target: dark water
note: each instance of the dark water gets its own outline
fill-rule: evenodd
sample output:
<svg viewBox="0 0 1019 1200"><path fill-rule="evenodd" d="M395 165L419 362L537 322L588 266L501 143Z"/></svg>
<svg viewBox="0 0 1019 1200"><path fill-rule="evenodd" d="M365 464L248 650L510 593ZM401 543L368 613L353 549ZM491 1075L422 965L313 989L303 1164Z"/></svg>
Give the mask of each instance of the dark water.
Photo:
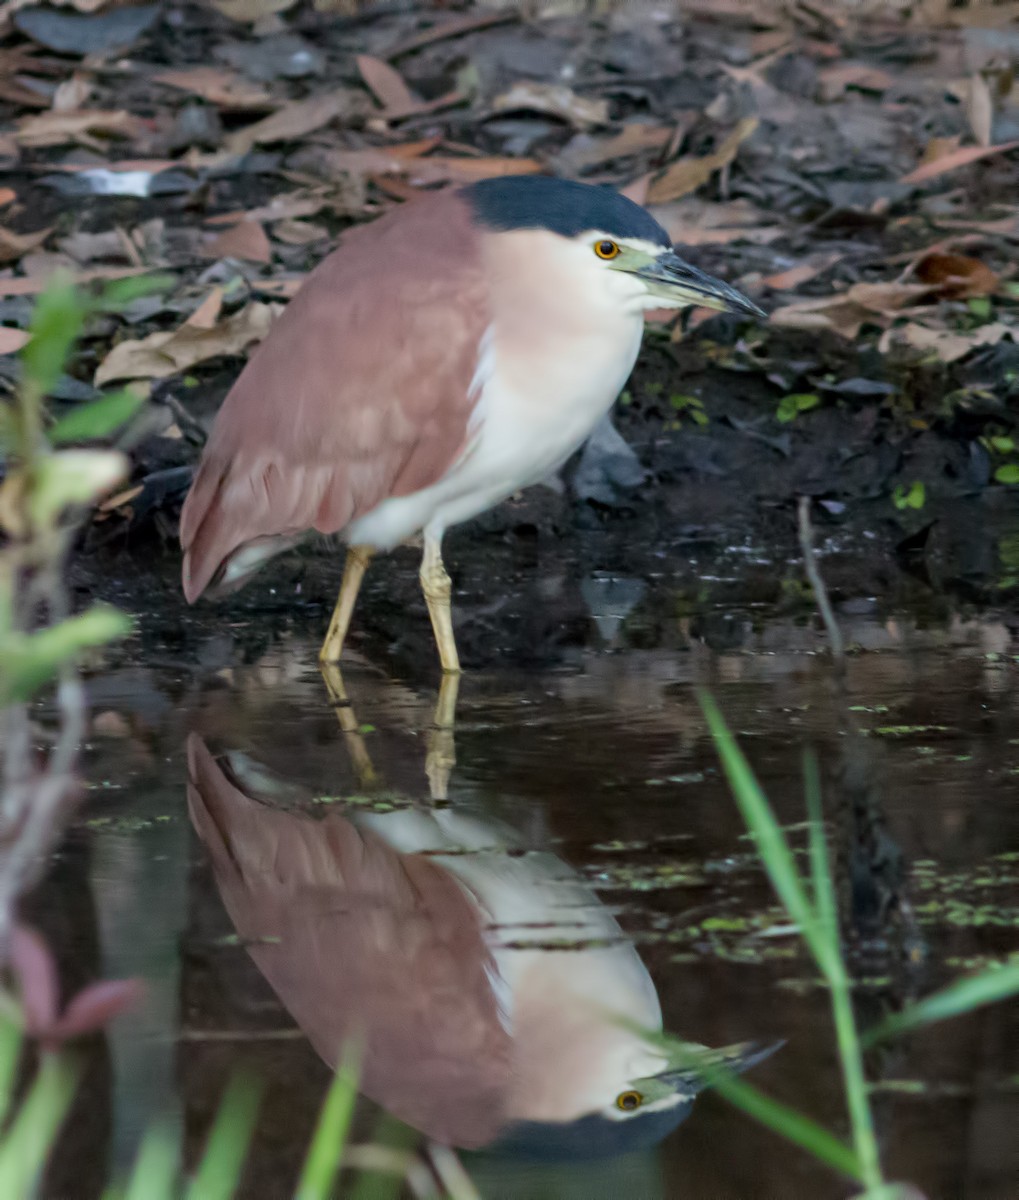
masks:
<svg viewBox="0 0 1019 1200"><path fill-rule="evenodd" d="M357 1112L355 1138L416 1146L425 1132L476 1147L503 1136L510 1113L534 1116L528 1149L556 1147L555 1112L614 1086L612 1033L586 1012L594 998L662 1022L671 1033L713 1046L785 1039L785 1046L750 1073L755 1084L844 1131L839 1072L825 996L757 867L695 702L694 684L711 688L787 826L802 822L801 750L814 744L827 774L836 842L843 836L834 784L862 754L886 845L897 847L923 953L906 971L883 928L872 929L857 999L867 1020L987 959L1019 950L1019 741L1016 632L993 613L914 615L876 603L850 603L839 616L849 645L848 699L865 736L849 740L832 694L830 664L813 619L739 604L656 600L656 637L634 621L645 587L593 576L582 589L590 610L587 636L549 669L514 670L505 662L464 676L456 710L455 746L432 731L437 682L404 681L354 654L343 670L354 733L344 734L315 661L316 638L266 626L263 649L202 667L169 651L94 678L89 802L32 909L58 947L67 977L143 975L150 987L144 1008L118 1022L95 1051L81 1112L89 1127L68 1147L54 1194L90 1195L89 1173L129 1163L141 1132L158 1116L178 1127L193 1162L229 1073L244 1065L268 1085L244 1195L288 1196L329 1074L321 1057L355 1026L369 1030L366 1097ZM868 1062L888 1176L917 1183L931 1198L1002 1198L1019 1195L1019 1004L994 1006L917 1037ZM482 1195L496 1197L825 1198L852 1195L852 1188L708 1094L652 1146L625 1150L639 1135L600 1125L566 1164L470 1152L463 1159ZM431 804L448 771L448 805ZM516 1012L512 1038L498 1008Z"/></svg>

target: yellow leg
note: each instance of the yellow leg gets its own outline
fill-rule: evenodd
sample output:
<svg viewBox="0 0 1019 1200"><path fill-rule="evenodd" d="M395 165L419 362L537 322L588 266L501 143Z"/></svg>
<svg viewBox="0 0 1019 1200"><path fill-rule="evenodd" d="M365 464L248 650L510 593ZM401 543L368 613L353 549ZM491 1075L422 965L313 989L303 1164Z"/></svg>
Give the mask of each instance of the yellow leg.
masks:
<svg viewBox="0 0 1019 1200"><path fill-rule="evenodd" d="M341 587L325 639L320 650L319 658L322 663L334 663L339 661L358 593L365 573L373 553L372 548L361 546L352 546L348 550Z"/></svg>
<svg viewBox="0 0 1019 1200"><path fill-rule="evenodd" d="M347 745L348 751L363 788L377 783L377 777L354 711L346 692L341 672L338 664L322 661L319 667Z"/></svg>
<svg viewBox="0 0 1019 1200"><path fill-rule="evenodd" d="M429 734L425 770L429 781L431 798L435 801L445 801L448 797L448 782L452 769L456 762L454 736L455 712L461 674L450 672L443 675L435 712L433 727Z"/></svg>
<svg viewBox="0 0 1019 1200"><path fill-rule="evenodd" d="M442 667L445 672L457 673L461 670L454 637L451 614L451 581L442 563L440 541L426 531L424 552L420 573L420 580L430 617Z"/></svg>

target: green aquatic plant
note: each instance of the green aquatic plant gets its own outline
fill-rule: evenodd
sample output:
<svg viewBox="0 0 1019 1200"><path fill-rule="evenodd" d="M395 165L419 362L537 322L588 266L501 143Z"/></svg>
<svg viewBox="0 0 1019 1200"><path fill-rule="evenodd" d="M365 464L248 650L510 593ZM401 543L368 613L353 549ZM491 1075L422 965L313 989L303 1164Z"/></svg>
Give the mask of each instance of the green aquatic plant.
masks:
<svg viewBox="0 0 1019 1200"><path fill-rule="evenodd" d="M805 757L805 790L808 819L808 878L801 875L786 836L768 800L712 697L701 691L699 700L732 792L775 891L810 952L828 988L852 1140L848 1143L800 1112L768 1096L753 1085L700 1058L694 1048L685 1048L692 1068L700 1070L722 1096L771 1130L863 1187L859 1200L891 1200L916 1194L914 1188L886 1181L881 1164L863 1059L863 1048L1019 994L1019 963L996 965L956 982L910 1006L861 1035L853 1011L851 982L842 948L835 893L824 827L819 770L812 754ZM683 1044L665 1035L653 1034L648 1040L665 1044L674 1053L683 1053Z"/></svg>

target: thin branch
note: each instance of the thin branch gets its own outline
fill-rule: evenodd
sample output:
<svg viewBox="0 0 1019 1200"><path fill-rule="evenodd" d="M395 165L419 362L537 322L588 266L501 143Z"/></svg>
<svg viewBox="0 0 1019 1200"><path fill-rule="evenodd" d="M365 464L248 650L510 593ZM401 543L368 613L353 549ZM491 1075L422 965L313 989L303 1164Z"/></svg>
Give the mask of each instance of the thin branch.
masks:
<svg viewBox="0 0 1019 1200"><path fill-rule="evenodd" d="M804 569L811 587L828 636L832 655L840 672L845 670L845 655L843 638L832 608L826 586L819 570L813 539L813 529L810 517L810 498L804 495L799 497L798 510L798 522L799 540L804 560Z"/></svg>

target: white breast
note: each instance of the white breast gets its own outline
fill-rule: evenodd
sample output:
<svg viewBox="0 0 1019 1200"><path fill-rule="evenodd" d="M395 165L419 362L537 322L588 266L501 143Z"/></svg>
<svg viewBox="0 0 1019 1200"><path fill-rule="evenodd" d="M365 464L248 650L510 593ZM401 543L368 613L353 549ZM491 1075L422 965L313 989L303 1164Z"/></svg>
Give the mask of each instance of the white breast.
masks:
<svg viewBox="0 0 1019 1200"><path fill-rule="evenodd" d="M522 231L494 238L488 269L493 282L492 325L482 342L474 383L477 399L464 452L440 481L418 493L385 501L349 527L348 540L388 549L425 527L435 535L490 508L514 492L548 477L581 445L617 398L636 361L643 330L643 311L625 291L626 278L606 270L579 246L541 231ZM541 264L531 274L520 268L520 260Z"/></svg>

